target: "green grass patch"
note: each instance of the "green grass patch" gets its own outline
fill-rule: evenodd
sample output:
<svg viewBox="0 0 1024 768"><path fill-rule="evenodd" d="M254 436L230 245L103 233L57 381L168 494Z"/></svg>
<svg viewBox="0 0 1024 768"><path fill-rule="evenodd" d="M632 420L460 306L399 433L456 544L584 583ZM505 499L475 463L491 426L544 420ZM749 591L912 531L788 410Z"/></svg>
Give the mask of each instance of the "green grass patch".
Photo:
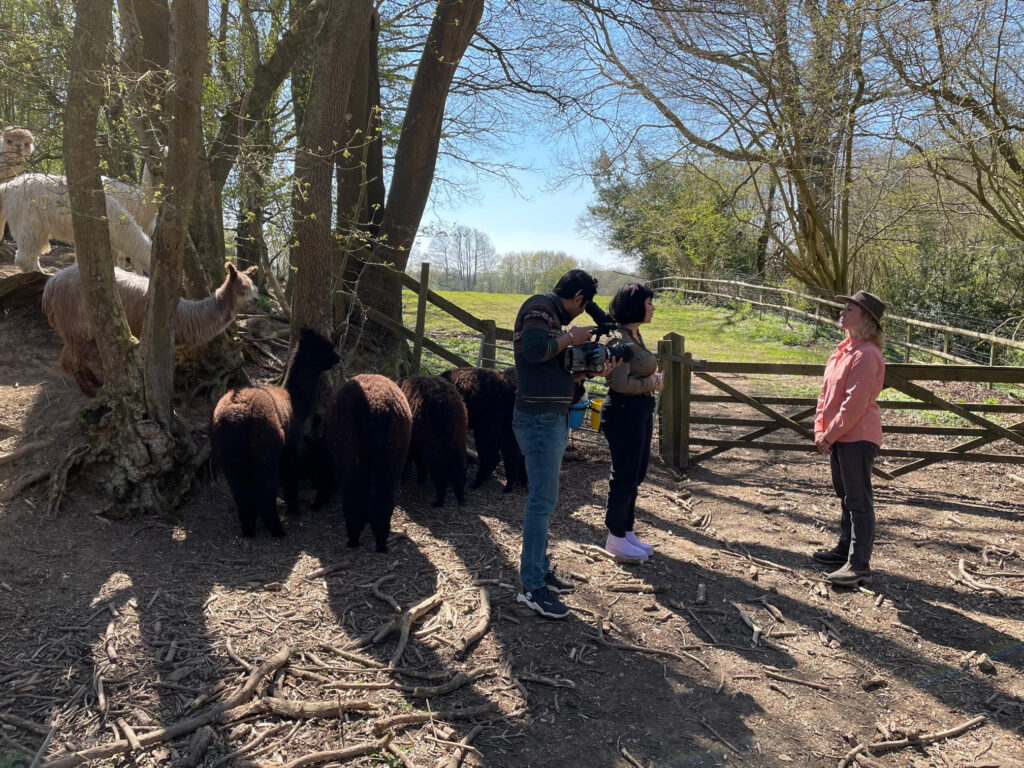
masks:
<svg viewBox="0 0 1024 768"><path fill-rule="evenodd" d="M823 329L816 332L812 326L766 315L759 320L756 312L745 306L739 310L709 307L702 305L657 302L653 323L642 328L646 343L652 347L670 331L684 335L687 350L698 358L749 362L824 363L839 337L837 332L832 340ZM444 297L480 319L493 319L500 328L512 328L517 312L527 296L470 292L439 292ZM479 349L479 335L442 310L428 303L425 322L428 334L454 352L474 362ZM403 291L403 313L406 327L415 328L417 297L412 291ZM602 307L607 307L610 297L600 295L597 300ZM585 315L578 319L581 325L591 320Z"/></svg>

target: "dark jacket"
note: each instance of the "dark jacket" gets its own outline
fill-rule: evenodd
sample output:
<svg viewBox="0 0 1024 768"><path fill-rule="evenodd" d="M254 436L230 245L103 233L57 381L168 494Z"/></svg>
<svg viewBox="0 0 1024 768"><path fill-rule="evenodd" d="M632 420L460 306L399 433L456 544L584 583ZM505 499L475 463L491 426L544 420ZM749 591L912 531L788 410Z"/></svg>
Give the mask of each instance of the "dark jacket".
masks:
<svg viewBox="0 0 1024 768"><path fill-rule="evenodd" d="M563 356L558 350L558 338L563 332L563 327L572 320L562 301L553 294L531 296L521 307L515 321L513 342L515 365L518 381L516 408L527 413L541 413L545 412L566 413L573 399L574 382L572 374L564 369Z"/></svg>

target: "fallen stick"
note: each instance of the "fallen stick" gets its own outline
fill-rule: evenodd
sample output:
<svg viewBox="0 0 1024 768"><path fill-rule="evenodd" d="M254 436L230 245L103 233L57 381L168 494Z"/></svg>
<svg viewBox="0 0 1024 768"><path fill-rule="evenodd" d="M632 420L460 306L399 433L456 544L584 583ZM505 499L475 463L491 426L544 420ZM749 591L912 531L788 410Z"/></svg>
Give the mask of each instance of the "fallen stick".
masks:
<svg viewBox="0 0 1024 768"><path fill-rule="evenodd" d="M717 639L704 625L693 610L679 602L670 599L668 602L673 607L684 610L688 613L696 624L708 637L712 643L718 643Z"/></svg>
<svg viewBox="0 0 1024 768"><path fill-rule="evenodd" d="M34 722L0 711L0 722L5 722L27 732L42 736L46 736L50 729L46 726L40 725Z"/></svg>
<svg viewBox="0 0 1024 768"><path fill-rule="evenodd" d="M57 725L53 725L49 728L48 732L30 764L29 768L37 768L43 756L46 752L57 729Z"/></svg>
<svg viewBox="0 0 1024 768"><path fill-rule="evenodd" d="M372 594L382 601L392 606L395 613L401 613L402 610L400 604L392 596L382 592L379 587L385 582L395 578L395 573L388 573L378 579L370 585L369 584Z"/></svg>
<svg viewBox="0 0 1024 768"><path fill-rule="evenodd" d="M964 558L960 558L958 562L958 568L960 576L964 583L971 588L983 592L990 591L1004 597L1008 594L1005 589L997 585L980 582L974 579L967 573Z"/></svg>
<svg viewBox="0 0 1024 768"><path fill-rule="evenodd" d="M488 593L484 587L479 588L480 596L481 615L478 621L469 631L466 635L459 639L455 647L456 656L461 657L465 656L469 649L487 633L491 618L491 606Z"/></svg>
<svg viewBox="0 0 1024 768"><path fill-rule="evenodd" d="M192 732L201 727L218 721L233 710L244 710L264 677L275 672L286 664L290 655L290 649L286 646L252 672L244 686L230 699L212 706L208 711L192 719L146 733L138 737L139 744L144 747L175 739ZM126 740L120 740L111 743L66 754L52 761L43 764L43 768L71 768L88 761L130 752L133 746Z"/></svg>
<svg viewBox="0 0 1024 768"><path fill-rule="evenodd" d="M756 647L760 640L762 633L761 628L755 624L751 618L747 613L737 606L733 606L738 612L740 617L743 621L752 631L752 646Z"/></svg>
<svg viewBox="0 0 1024 768"><path fill-rule="evenodd" d="M580 548L584 551L581 553L594 557L598 557L622 564L632 564L639 565L644 562L639 558L633 558L616 555L604 548L597 545L588 544L580 545Z"/></svg>
<svg viewBox="0 0 1024 768"><path fill-rule="evenodd" d="M270 763L255 761L240 761L237 765L247 768L296 768L328 762L343 762L353 758L377 752L387 748L392 736L389 734L378 740L339 750L326 751L309 754L284 764L274 762Z"/></svg>
<svg viewBox="0 0 1024 768"><path fill-rule="evenodd" d="M846 754L838 764L838 768L847 768L856 757L867 748L867 745L862 743L857 745Z"/></svg>
<svg viewBox="0 0 1024 768"><path fill-rule="evenodd" d="M522 673L513 676L515 680L537 683L554 687L561 687L575 689L577 684L574 681L566 679L558 679L545 676L526 673Z"/></svg>
<svg viewBox="0 0 1024 768"><path fill-rule="evenodd" d="M634 593L661 594L670 590L670 585L655 585L640 583L624 583L622 584L611 584L606 587L609 591L615 592Z"/></svg>
<svg viewBox="0 0 1024 768"><path fill-rule="evenodd" d="M631 765L635 768L644 768L643 764L629 753L629 751L624 747L620 747L620 753L625 760Z"/></svg>
<svg viewBox="0 0 1024 768"><path fill-rule="evenodd" d="M802 685L827 692L830 692L830 688L822 684L803 680L785 675L769 667L762 667L767 677L777 680Z"/></svg>
<svg viewBox="0 0 1024 768"><path fill-rule="evenodd" d="M342 701L343 700L328 701L294 700L271 697L263 697L258 702L254 702L257 711L295 719L342 719L345 713L353 711L376 711L378 707L363 699Z"/></svg>
<svg viewBox="0 0 1024 768"><path fill-rule="evenodd" d="M979 715L957 726L941 731L916 737L910 737L898 740L872 743L867 745L867 749L873 753L892 750L910 746L924 745L938 741L958 736L982 724L986 719L986 715Z"/></svg>
<svg viewBox="0 0 1024 768"><path fill-rule="evenodd" d="M456 743L456 748L448 759L442 764L441 768L458 768L462 762L467 751L480 752L474 748L470 747L470 744L485 727L478 723L465 737Z"/></svg>
<svg viewBox="0 0 1024 768"><path fill-rule="evenodd" d="M379 720L373 723L373 728L376 732L380 733L397 726L426 723L435 720L462 720L471 719L485 715L493 714L498 708L497 702L488 702L479 706L453 710L437 710L429 712L416 712L397 715Z"/></svg>
<svg viewBox="0 0 1024 768"><path fill-rule="evenodd" d="M608 640L605 636L603 630L603 618L597 617L597 642L601 645L615 649L631 651L669 657L681 661L685 661L684 656L702 666L705 670L710 671L710 667L697 657L684 651L682 656L671 651L650 648Z"/></svg>

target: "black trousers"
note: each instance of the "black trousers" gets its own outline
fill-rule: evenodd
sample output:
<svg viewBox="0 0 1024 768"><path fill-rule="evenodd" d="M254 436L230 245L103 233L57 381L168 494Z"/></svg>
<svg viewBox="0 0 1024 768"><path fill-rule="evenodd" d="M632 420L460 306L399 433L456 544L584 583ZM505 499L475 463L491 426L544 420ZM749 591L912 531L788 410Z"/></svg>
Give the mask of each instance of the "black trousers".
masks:
<svg viewBox="0 0 1024 768"><path fill-rule="evenodd" d="M842 511L838 552L846 553L851 566L856 569L864 569L869 566L875 535L875 516L873 503L872 468L880 447L869 441L834 442L830 455L830 463L833 485L837 496L840 500Z"/></svg>
<svg viewBox="0 0 1024 768"><path fill-rule="evenodd" d="M611 454L611 470L606 509L606 526L611 534L620 538L634 529L635 509L639 486L645 478L649 462L654 424L654 413L655 397L648 395L626 395L612 391L605 402L601 414L602 430L606 436Z"/></svg>

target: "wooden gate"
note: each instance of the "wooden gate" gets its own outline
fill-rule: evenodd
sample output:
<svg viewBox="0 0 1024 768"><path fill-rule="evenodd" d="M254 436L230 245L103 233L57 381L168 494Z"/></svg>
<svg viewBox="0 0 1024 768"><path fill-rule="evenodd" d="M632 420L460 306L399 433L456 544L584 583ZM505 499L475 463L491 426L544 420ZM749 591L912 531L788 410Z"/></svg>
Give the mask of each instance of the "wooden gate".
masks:
<svg viewBox="0 0 1024 768"><path fill-rule="evenodd" d="M665 376L660 413L661 450L664 461L680 469L733 448L814 453L813 426L816 398L754 395L744 392L719 378L721 374L754 374L760 376L812 376L820 380L824 374L825 364L795 364L719 362L695 359L686 351L684 338L674 332L658 343L659 356ZM971 438L944 451L882 447L879 455L911 460L888 472L876 467L877 475L890 479L941 461L956 461L1024 464L1024 455L985 453L978 449L1003 439L1024 447L1024 420L1005 427L982 414L1024 413L1024 404L956 403L942 397L918 383L927 381L1024 384L1024 368L999 366L886 364L885 386L913 398L907 401L879 399L878 404L884 411L897 410L945 411L961 418L973 426L938 426L886 424L883 417L883 433L963 437ZM765 418L742 418L695 413L695 403L742 403ZM755 428L732 438L693 436L690 429L696 424ZM694 376L716 388L716 394L693 394L691 385ZM801 438L797 442L779 440L779 433ZM690 456L690 446L708 447L703 452Z"/></svg>

